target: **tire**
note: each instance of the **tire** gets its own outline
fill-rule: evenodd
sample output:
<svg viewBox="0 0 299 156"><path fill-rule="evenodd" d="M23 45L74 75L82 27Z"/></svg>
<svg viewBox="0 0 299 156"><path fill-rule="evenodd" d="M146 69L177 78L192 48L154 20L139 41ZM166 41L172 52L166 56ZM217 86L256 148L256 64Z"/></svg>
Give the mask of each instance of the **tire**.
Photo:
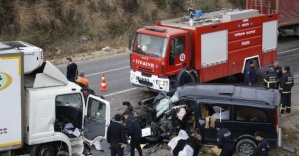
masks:
<svg viewBox="0 0 299 156"><path fill-rule="evenodd" d="M150 136L146 136L145 139L151 142L155 142L161 139L161 133L158 127L154 126L150 126L151 128L151 135Z"/></svg>
<svg viewBox="0 0 299 156"><path fill-rule="evenodd" d="M257 146L255 142L253 140L249 139L243 139L239 141L238 142L236 146L236 151L238 155L243 156L254 156L256 152L257 148Z"/></svg>
<svg viewBox="0 0 299 156"><path fill-rule="evenodd" d="M53 144L48 143L46 144L37 145L31 146L31 148L30 155L35 156L56 156L57 152L57 151Z"/></svg>

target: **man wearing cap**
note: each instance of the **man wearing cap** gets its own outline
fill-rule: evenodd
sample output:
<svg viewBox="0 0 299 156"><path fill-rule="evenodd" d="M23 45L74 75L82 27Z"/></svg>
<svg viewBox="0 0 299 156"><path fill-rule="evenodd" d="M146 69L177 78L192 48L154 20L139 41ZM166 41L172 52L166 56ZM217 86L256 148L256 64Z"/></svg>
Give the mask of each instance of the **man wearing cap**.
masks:
<svg viewBox="0 0 299 156"><path fill-rule="evenodd" d="M255 138L258 142L259 141L258 147L257 150L257 156L267 156L269 151L269 144L267 140L268 139L265 139L262 132L258 131L255 134Z"/></svg>
<svg viewBox="0 0 299 156"><path fill-rule="evenodd" d="M107 135L107 141L110 145L111 152L111 156L123 156L124 154L124 146L125 148L128 143L127 143L125 127L120 121L121 121L121 116L120 114L116 114L114 117L115 121L110 124L108 128Z"/></svg>
<svg viewBox="0 0 299 156"><path fill-rule="evenodd" d="M88 87L88 80L85 76L85 73L84 72L80 72L78 79L76 81L77 83L81 83L79 84L85 86L83 87Z"/></svg>
<svg viewBox="0 0 299 156"><path fill-rule="evenodd" d="M221 122L216 122L216 124L215 126L218 132L217 133L217 144L218 148L222 149L220 155L221 156L232 156L234 152L235 148L234 145L234 141L230 131L228 129L224 128L223 127Z"/></svg>
<svg viewBox="0 0 299 156"><path fill-rule="evenodd" d="M142 131L141 133L141 127L137 119L131 115L130 111L125 111L123 114L124 120L125 118L125 124L126 122L128 136L131 136L130 149L131 156L134 156L135 154L135 148L136 148L139 154L139 156L143 156L142 151L140 144L141 144Z"/></svg>
<svg viewBox="0 0 299 156"><path fill-rule="evenodd" d="M254 60L249 60L249 66L246 67L244 71L244 82L245 84L250 86L255 84L256 83L256 79L257 77L255 69L255 65L253 61Z"/></svg>

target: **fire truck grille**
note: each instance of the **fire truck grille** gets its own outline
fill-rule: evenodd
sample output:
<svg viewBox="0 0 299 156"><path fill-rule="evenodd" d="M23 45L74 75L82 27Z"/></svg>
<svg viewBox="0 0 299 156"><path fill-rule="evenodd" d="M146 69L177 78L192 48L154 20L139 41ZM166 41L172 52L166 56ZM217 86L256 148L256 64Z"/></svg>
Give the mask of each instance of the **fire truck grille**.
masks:
<svg viewBox="0 0 299 156"><path fill-rule="evenodd" d="M154 73L154 70L141 67L138 67L138 68L141 72L150 73L150 74Z"/></svg>
<svg viewBox="0 0 299 156"><path fill-rule="evenodd" d="M146 86L151 86L154 85L150 82L142 80L138 80L139 83Z"/></svg>

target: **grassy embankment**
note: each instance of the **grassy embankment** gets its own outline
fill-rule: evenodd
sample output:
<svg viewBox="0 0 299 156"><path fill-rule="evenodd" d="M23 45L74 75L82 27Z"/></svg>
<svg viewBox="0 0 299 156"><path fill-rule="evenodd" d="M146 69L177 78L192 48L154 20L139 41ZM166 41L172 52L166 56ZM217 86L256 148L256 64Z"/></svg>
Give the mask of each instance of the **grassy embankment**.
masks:
<svg viewBox="0 0 299 156"><path fill-rule="evenodd" d="M127 46L127 40L128 32L133 31L145 25L153 25L157 20L171 18L185 15L184 10L190 6L197 9L201 9L205 12L216 10L222 7L223 0L212 0L210 1L200 0L131 0L127 1L113 0L0 0L0 40L18 40L25 41L43 48L47 59L50 59L56 56L74 55L82 52L98 50L106 46L114 47L123 46Z"/></svg>

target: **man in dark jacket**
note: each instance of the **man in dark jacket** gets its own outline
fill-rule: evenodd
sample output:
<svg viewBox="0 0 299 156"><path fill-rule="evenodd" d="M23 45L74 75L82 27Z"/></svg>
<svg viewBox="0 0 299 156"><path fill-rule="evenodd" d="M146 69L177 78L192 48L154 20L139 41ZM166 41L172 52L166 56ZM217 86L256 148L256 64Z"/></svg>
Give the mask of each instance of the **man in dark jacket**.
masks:
<svg viewBox="0 0 299 156"><path fill-rule="evenodd" d="M256 79L257 77L255 69L255 65L253 61L254 60L250 60L249 62L249 66L246 67L244 71L244 82L245 84L250 86L255 84L256 83Z"/></svg>
<svg viewBox="0 0 299 156"><path fill-rule="evenodd" d="M124 155L124 147L126 147L128 143L127 143L125 126L120 122L121 120L121 116L120 114L116 114L114 118L115 120L115 122L113 122L109 125L107 133L107 142L110 143L111 155L112 156L117 156L115 155L122 156Z"/></svg>
<svg viewBox="0 0 299 156"><path fill-rule="evenodd" d="M281 94L281 102L280 106L281 114L284 114L284 110L286 109L286 112L289 113L291 112L291 88L292 88L294 84L294 80L293 76L290 72L290 68L289 66L285 66L282 71L283 73L280 83L279 90Z"/></svg>
<svg viewBox="0 0 299 156"><path fill-rule="evenodd" d="M234 152L234 141L230 131L228 129L224 128L223 127L221 122L216 122L215 126L218 132L217 135L217 144L218 148L222 149L220 155L221 156L232 156Z"/></svg>
<svg viewBox="0 0 299 156"><path fill-rule="evenodd" d="M180 82L179 80L180 84L180 86L182 86L186 84L194 82L192 80L191 74L192 70L192 67L187 67L185 72L183 72L180 78Z"/></svg>
<svg viewBox="0 0 299 156"><path fill-rule="evenodd" d="M66 76L69 81L75 82L75 79L76 81L78 75L78 71L77 64L73 62L72 63L72 58L69 57L67 58L66 59L68 65L67 66L67 72Z"/></svg>
<svg viewBox="0 0 299 156"><path fill-rule="evenodd" d="M273 65L270 67L273 67L275 73L276 73L278 80L280 80L282 76L282 69L279 65L279 61L275 60L277 61L274 61ZM268 73L267 71L266 75Z"/></svg>
<svg viewBox="0 0 299 156"><path fill-rule="evenodd" d="M268 71L265 78L264 79L264 85L266 88L275 89L277 88L277 79L278 81L277 76L277 74L275 72L273 67L270 67L268 70Z"/></svg>
<svg viewBox="0 0 299 156"><path fill-rule="evenodd" d="M131 136L130 149L131 156L134 156L135 154L135 147L138 150L139 156L143 156L142 151L140 144L141 144L141 140L142 134L140 125L138 121L135 117L131 116L131 113L129 111L125 111L123 114L124 119L127 126L127 130L128 136Z"/></svg>
<svg viewBox="0 0 299 156"><path fill-rule="evenodd" d="M269 144L267 140L268 139L265 139L262 132L258 131L255 133L255 137L257 141L259 141L258 147L257 150L257 156L267 156L269 151Z"/></svg>

